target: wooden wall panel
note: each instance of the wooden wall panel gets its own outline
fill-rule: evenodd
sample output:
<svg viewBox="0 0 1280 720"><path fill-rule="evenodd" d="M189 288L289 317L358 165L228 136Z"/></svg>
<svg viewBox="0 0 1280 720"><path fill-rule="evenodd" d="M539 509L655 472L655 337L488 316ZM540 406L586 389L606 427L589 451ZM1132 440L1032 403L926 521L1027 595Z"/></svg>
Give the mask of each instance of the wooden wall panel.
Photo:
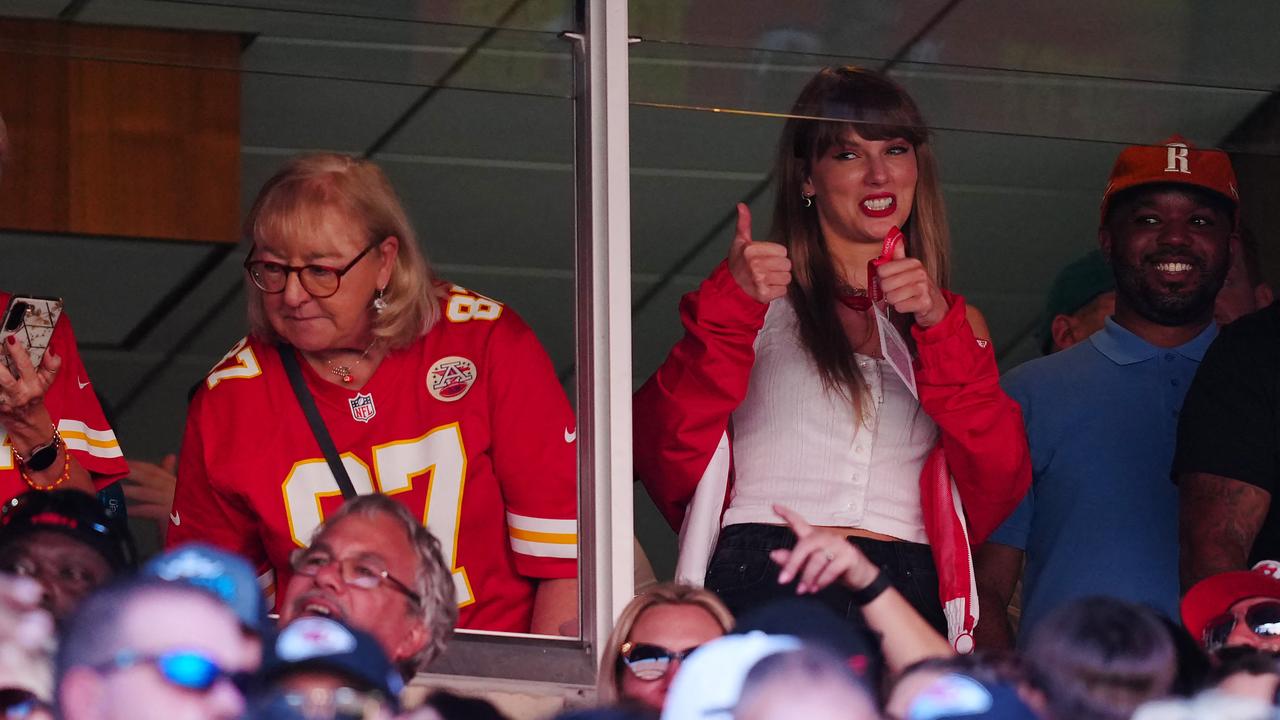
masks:
<svg viewBox="0 0 1280 720"><path fill-rule="evenodd" d="M9 126L13 156L0 183L0 227L33 231L236 243L239 233L240 78L238 68L240 37L233 34L94 26L38 21L4 20L0 22L0 63L6 80L0 84L0 110Z"/></svg>

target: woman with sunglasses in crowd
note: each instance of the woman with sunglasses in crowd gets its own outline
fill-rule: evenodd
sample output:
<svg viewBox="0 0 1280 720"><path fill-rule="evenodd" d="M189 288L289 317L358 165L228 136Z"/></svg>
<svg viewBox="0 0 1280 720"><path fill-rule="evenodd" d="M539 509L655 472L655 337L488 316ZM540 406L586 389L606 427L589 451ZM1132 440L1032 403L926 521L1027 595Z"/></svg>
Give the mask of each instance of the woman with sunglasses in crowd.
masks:
<svg viewBox="0 0 1280 720"><path fill-rule="evenodd" d="M795 541L772 510L774 502L791 507L812 526L857 544L885 574L865 588L829 590L820 595L841 613L851 612L889 582L961 650L970 649L977 611L968 553L1015 508L1030 482L1030 461L1019 409L1001 390L988 330L981 314L947 289L950 263L948 231L929 133L913 100L895 83L871 71L845 67L823 69L803 88L782 131L773 177L776 193L771 230L765 242L754 239L749 211L740 204L737 230L726 260L680 306L686 335L635 397L635 460L637 471L672 526L683 529L679 577L706 582L735 613L785 591L770 553ZM905 340L895 360L880 340L890 329ZM890 321L879 328L875 300ZM914 378L918 398L899 371Z"/></svg>
<svg viewBox="0 0 1280 720"><path fill-rule="evenodd" d="M668 689L680 662L698 647L729 632L733 625L733 616L716 596L705 589L672 583L661 583L632 599L619 616L604 648L597 680L598 702L603 705L618 703L639 705L658 711L662 709Z"/></svg>
<svg viewBox="0 0 1280 720"><path fill-rule="evenodd" d="M460 628L557 634L576 632L576 428L573 414L544 349L519 315L496 300L437 279L426 261L400 201L381 169L371 162L334 153L295 157L264 185L246 220L245 233L251 244L245 262L250 335L232 348L201 383L190 405L167 544L209 540L273 570L278 584L288 579L292 549L308 544L316 527L350 495L382 492L405 504L442 542L460 610Z"/></svg>

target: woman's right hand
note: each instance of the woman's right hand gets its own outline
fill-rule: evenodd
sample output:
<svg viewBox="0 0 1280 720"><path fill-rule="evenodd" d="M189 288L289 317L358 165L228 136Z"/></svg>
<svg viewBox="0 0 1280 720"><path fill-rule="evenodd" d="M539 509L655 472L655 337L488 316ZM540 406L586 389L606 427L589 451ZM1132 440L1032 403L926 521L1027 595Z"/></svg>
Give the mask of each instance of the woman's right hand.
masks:
<svg viewBox="0 0 1280 720"><path fill-rule="evenodd" d="M738 215L736 233L728 255L728 266L733 277L742 290L758 302L767 303L785 295L791 279L791 262L787 257L787 247L778 243L753 241L751 233L751 216L748 207L742 203L737 203Z"/></svg>

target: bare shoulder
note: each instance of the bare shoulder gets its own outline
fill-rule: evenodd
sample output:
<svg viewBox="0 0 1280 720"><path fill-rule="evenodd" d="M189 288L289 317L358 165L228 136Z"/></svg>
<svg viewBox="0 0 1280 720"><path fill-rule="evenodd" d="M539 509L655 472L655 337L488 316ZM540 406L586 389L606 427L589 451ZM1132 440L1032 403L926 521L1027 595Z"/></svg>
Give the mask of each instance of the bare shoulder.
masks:
<svg viewBox="0 0 1280 720"><path fill-rule="evenodd" d="M975 337L982 339L990 339L991 333L984 316L980 310L975 306L971 304L966 304L966 318L972 330Z"/></svg>

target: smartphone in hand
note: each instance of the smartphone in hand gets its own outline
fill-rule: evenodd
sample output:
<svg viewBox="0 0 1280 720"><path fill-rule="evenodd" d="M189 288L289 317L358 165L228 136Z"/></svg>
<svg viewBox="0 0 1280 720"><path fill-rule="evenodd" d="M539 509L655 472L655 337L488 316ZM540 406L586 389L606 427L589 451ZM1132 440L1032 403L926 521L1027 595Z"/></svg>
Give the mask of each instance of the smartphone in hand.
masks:
<svg viewBox="0 0 1280 720"><path fill-rule="evenodd" d="M11 297L0 326L0 347L8 343L9 336L15 336L17 343L22 345L28 352L33 366L39 368L52 338L54 330L63 310L63 301L59 298L15 295ZM0 353L6 367L14 376L18 375L12 360L7 353Z"/></svg>

